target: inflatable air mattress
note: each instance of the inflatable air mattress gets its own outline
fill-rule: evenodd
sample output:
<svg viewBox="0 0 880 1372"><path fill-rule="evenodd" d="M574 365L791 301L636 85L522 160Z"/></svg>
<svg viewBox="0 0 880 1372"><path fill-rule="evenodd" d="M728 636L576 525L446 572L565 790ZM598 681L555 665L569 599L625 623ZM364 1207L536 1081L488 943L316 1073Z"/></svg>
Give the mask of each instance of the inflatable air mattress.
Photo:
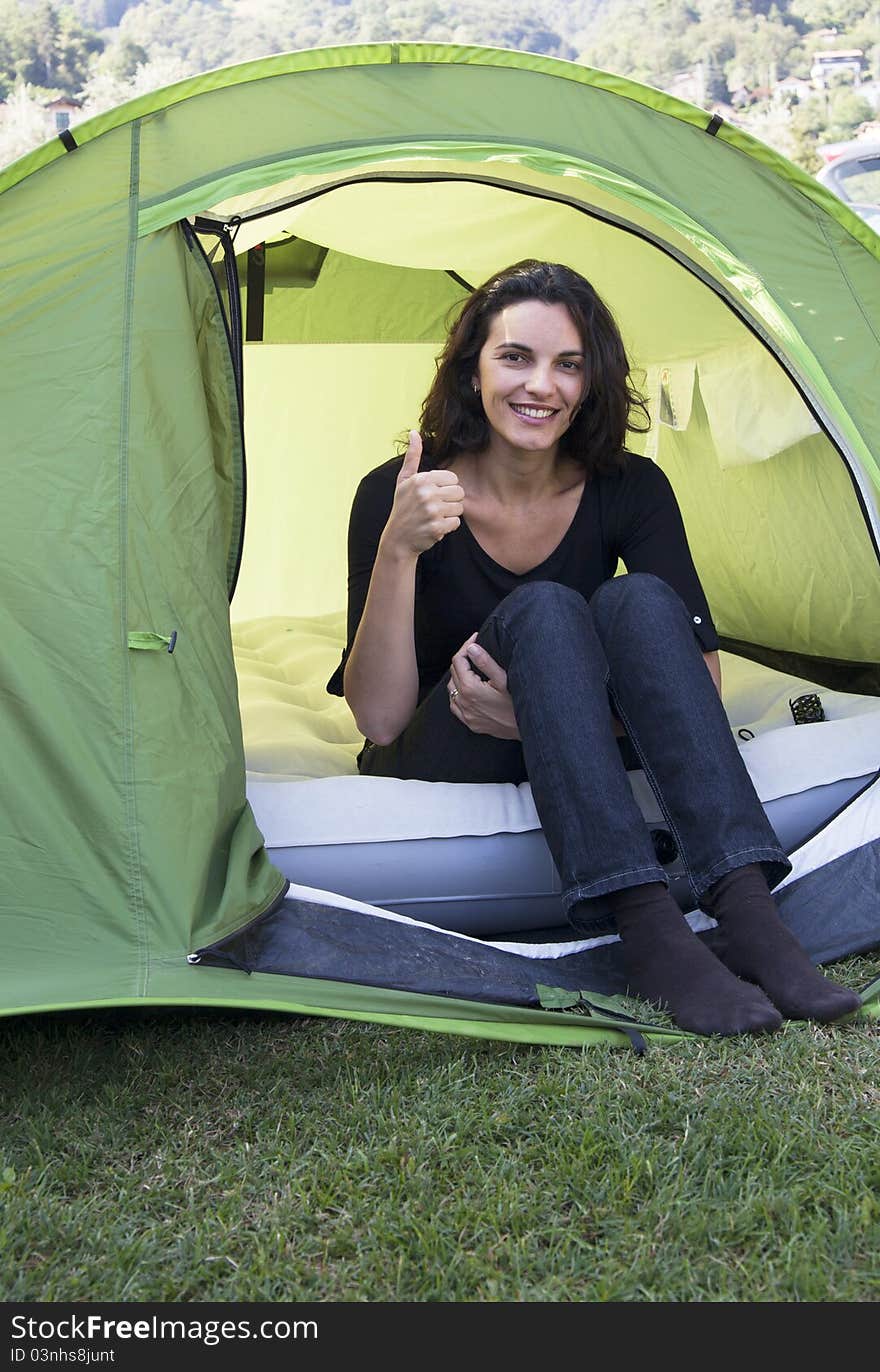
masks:
<svg viewBox="0 0 880 1372"><path fill-rule="evenodd" d="M559 878L541 831L529 785L456 785L358 776L355 759L362 742L344 701L326 694L324 684L339 658L344 632L344 614L311 618L254 620L234 626L234 639L248 772L248 796L273 861L294 884L331 891L444 928L491 939L539 937L564 925ZM729 654L722 654L725 708L756 790L785 849L793 855L872 781L880 764L880 700L827 690ZM632 772L630 782L676 896L685 911L693 911L693 899L659 807L643 772ZM815 691L826 719L797 725L790 702ZM697 928L707 918L695 910L690 920Z"/></svg>

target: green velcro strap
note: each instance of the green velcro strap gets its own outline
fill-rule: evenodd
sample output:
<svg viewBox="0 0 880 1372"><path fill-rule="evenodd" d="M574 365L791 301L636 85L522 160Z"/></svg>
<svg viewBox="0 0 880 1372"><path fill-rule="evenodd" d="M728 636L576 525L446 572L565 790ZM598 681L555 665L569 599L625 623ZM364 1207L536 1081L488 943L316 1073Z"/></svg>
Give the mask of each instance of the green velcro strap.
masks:
<svg viewBox="0 0 880 1372"><path fill-rule="evenodd" d="M177 632L175 629L170 636L161 635L154 632L142 631L132 631L127 634L127 647L131 649L154 651L165 650L170 653L174 651L177 639Z"/></svg>

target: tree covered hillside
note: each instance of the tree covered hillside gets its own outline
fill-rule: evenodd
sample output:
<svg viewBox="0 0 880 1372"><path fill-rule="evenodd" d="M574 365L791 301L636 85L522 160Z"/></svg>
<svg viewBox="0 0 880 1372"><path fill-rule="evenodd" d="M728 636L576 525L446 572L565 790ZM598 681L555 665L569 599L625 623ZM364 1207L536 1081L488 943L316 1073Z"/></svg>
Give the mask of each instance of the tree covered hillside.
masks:
<svg viewBox="0 0 880 1372"><path fill-rule="evenodd" d="M588 24L579 59L665 89L734 120L812 172L820 166L817 145L852 137L865 122L877 120L880 101L880 3L865 4L863 0L608 0ZM860 51L860 71L848 70L823 79L810 78L817 52Z"/></svg>
<svg viewBox="0 0 880 1372"><path fill-rule="evenodd" d="M484 0L478 7L459 0L292 0L274 7L257 0L0 0L0 119L0 162L9 160L52 133L60 120L81 118L191 74L275 52L328 45L401 39L491 45L568 58L645 81L736 120L811 170L817 167L816 143L849 136L876 115L880 94L880 3L838 0ZM831 49L861 51L852 68L822 82L811 76L815 53ZM54 112L55 126L47 121L47 103L60 95L80 102L66 114Z"/></svg>
<svg viewBox="0 0 880 1372"><path fill-rule="evenodd" d="M876 78L880 50L880 4L866 5L863 0L609 0L587 25L585 46L597 63L653 84L665 85L678 72L700 63L705 65L707 89L711 99L727 100L739 89L755 90L786 76L808 76L812 54L818 49L839 47L863 49Z"/></svg>

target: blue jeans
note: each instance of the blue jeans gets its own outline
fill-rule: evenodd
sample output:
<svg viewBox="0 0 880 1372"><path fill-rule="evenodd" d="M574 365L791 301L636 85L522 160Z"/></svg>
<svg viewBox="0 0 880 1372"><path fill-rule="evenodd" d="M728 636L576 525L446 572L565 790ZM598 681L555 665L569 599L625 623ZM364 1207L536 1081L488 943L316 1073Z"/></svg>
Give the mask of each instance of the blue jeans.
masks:
<svg viewBox="0 0 880 1372"><path fill-rule="evenodd" d="M502 740L472 732L449 711L446 676L424 700L400 736L388 746L368 744L358 763L362 774L434 781L531 783L536 808L562 883L564 908L582 928L604 915L608 904L596 898L627 886L667 880L630 787L612 723L612 710L621 722L664 813L697 901L726 873L744 864L761 863L771 889L792 869L753 789L682 600L666 583L650 574L636 573L605 581L588 603L578 592L554 582L525 583L500 602L479 630L478 641L506 671L521 741Z"/></svg>

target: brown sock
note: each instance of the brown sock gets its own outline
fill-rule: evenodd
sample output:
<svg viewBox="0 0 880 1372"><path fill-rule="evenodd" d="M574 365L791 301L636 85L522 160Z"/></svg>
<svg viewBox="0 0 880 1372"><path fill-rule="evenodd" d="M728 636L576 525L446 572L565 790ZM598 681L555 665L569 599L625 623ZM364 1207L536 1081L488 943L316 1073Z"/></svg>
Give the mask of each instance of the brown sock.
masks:
<svg viewBox="0 0 880 1372"><path fill-rule="evenodd" d="M737 979L693 933L665 885L658 882L626 888L609 895L624 951L630 991L648 1000L666 1007L679 1026L697 1033L729 1035L777 1029L782 1021L777 1011L757 988Z"/></svg>
<svg viewBox="0 0 880 1372"><path fill-rule="evenodd" d="M858 994L827 979L814 967L805 951L782 922L762 870L756 863L733 870L720 879L702 899L701 906L718 921L720 931L716 948L719 959L736 975L759 986L786 1018L831 1021L858 1010L861 1002Z"/></svg>

